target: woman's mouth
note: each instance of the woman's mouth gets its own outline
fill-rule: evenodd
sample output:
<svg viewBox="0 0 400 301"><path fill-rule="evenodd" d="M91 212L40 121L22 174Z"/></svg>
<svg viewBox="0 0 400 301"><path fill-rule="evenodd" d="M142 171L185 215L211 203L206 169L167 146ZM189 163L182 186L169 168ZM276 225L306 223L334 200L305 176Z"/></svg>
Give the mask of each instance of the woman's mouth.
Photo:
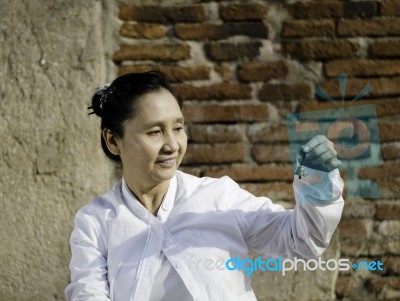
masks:
<svg viewBox="0 0 400 301"><path fill-rule="evenodd" d="M161 160L157 161L157 164L162 167L164 168L168 168L173 167L175 162L175 158L170 158L172 159Z"/></svg>

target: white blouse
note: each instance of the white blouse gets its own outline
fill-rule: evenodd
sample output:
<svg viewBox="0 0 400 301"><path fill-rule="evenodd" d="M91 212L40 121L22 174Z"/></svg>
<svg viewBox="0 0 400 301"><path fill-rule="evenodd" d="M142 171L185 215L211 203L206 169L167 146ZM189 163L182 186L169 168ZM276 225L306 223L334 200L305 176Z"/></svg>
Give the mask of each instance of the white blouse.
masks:
<svg viewBox="0 0 400 301"><path fill-rule="evenodd" d="M71 281L65 292L68 300L158 301L215 300L256 300L250 282L244 271L228 270L224 265L227 260L234 257L247 258L249 249L265 257L289 257L313 258L321 255L328 245L331 237L340 219L344 203L342 196L343 182L337 169L331 172L322 172L306 168L306 176L301 179L294 178L296 205L293 210L285 210L265 197L256 197L241 188L229 177L215 178L200 178L177 171L171 181L156 217L152 214L132 195L123 178L110 190L79 210L75 218L75 226L70 239L72 257L70 265Z"/></svg>

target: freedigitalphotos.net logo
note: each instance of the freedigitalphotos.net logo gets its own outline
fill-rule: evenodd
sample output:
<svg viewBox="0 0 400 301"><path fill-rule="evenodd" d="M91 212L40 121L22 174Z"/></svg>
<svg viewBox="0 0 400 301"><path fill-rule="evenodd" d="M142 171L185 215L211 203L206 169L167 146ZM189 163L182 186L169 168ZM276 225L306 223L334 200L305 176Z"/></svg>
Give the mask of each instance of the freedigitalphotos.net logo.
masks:
<svg viewBox="0 0 400 301"><path fill-rule="evenodd" d="M325 91L321 87L317 87L316 94L326 100L334 104L336 108L332 109L289 114L286 117L287 127L290 146L290 155L294 171L297 164L297 150L310 139L317 135L324 135L333 142L336 150L338 159L342 162L340 169L346 170L347 173L346 180L347 193L348 197L361 198L379 198L381 194L380 186L375 182L370 180L358 178L358 173L361 168L381 165L382 163L378 123L377 115L375 105L371 104L363 105L352 105L362 98L372 90L372 86L368 84L349 102L345 102L346 94L346 88L348 76L345 74L339 74L339 86L341 98L341 102L335 100Z"/></svg>
<svg viewBox="0 0 400 301"><path fill-rule="evenodd" d="M333 271L337 270L341 271L356 270L367 270L374 271L378 270L383 271L383 264L380 260L374 261L361 261L357 263L355 262L350 265L350 260L345 258L341 259L332 259L324 260L320 257L317 259L310 259L306 260L295 257L292 259L283 259L282 257L274 258L270 258L266 260L259 256L259 257L253 259L247 258L242 259L238 257L233 257L226 261L226 268L231 271L237 270L240 271L244 271L246 276L251 276L255 271L260 270L260 271L281 272L282 276L285 276L286 272L291 271L299 271L297 270L310 271L320 270L323 271Z"/></svg>

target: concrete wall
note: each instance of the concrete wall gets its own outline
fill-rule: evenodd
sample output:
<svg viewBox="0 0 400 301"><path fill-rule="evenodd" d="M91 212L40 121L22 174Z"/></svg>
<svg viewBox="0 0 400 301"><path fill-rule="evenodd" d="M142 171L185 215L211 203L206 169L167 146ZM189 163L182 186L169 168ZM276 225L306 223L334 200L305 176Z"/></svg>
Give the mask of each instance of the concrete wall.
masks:
<svg viewBox="0 0 400 301"><path fill-rule="evenodd" d="M4 1L0 2L0 39L1 43L0 60L0 203L0 300L19 301L27 300L32 301L65 300L63 291L69 280L68 266L70 255L68 240L73 222L73 217L78 208L109 186L111 176L110 165L104 159L99 147L98 119L87 116L86 108L90 102L90 97L97 85L105 81L107 74L114 72L106 64L108 44L103 42L110 29L105 30L104 13L101 2L93 0L77 1L62 1L44 0L36 1Z"/></svg>

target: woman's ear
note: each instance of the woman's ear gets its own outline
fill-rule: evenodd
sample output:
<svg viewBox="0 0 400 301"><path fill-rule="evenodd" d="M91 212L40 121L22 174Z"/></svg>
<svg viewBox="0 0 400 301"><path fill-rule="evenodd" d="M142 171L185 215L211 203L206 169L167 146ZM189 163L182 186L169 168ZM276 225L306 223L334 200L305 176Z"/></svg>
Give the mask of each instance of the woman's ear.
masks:
<svg viewBox="0 0 400 301"><path fill-rule="evenodd" d="M115 155L119 155L121 153L120 146L118 142L119 139L117 138L113 132L106 128L104 128L102 132L102 135L106 143L108 149L111 153Z"/></svg>

